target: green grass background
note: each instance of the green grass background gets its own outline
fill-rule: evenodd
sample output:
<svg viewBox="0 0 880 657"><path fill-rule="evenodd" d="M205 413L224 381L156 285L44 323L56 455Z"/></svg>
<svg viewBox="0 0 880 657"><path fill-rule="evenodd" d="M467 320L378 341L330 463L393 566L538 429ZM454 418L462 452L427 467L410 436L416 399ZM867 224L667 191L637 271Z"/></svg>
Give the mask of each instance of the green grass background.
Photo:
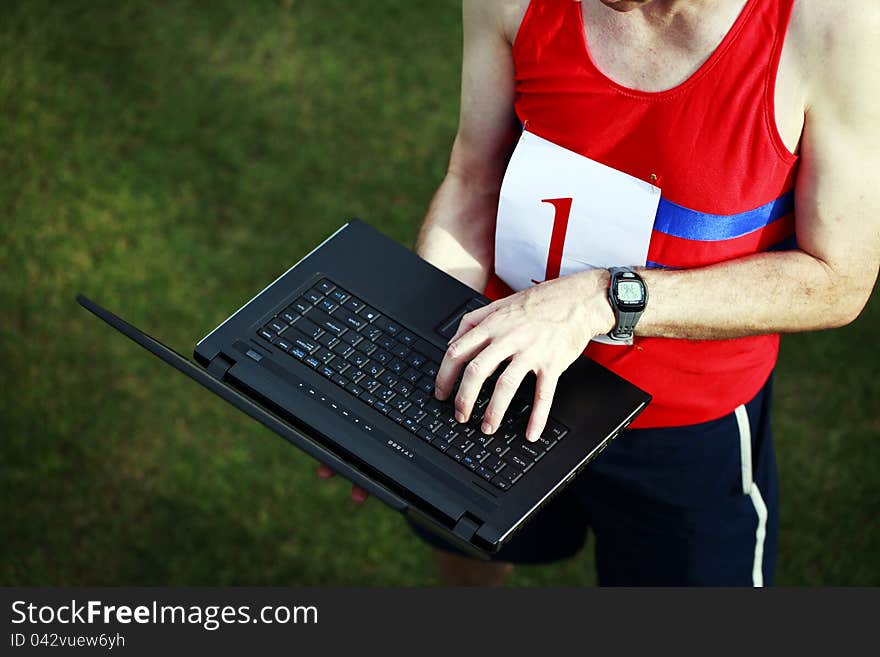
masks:
<svg viewBox="0 0 880 657"><path fill-rule="evenodd" d="M438 583L429 552L409 532L401 518L373 500L360 509L349 503L345 481L317 482L314 462L96 321L73 302L80 289L187 354L195 341L353 214L408 244L443 173L457 121L461 31L459 2L449 0L420 3L386 0L198 1L4 0L0 17L0 344L2 348L0 428L0 584L276 584L422 585ZM880 584L880 389L876 340L880 310L876 298L855 324L837 331L786 337L778 370L775 425L782 483L782 518L778 584ZM588 584L594 581L590 549L562 565L519 568L513 585Z"/></svg>

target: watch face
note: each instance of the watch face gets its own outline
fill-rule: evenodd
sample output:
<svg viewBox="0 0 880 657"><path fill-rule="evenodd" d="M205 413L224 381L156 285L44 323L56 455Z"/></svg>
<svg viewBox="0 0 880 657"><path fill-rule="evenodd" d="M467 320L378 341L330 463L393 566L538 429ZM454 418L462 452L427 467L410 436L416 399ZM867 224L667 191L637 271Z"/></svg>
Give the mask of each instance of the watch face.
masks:
<svg viewBox="0 0 880 657"><path fill-rule="evenodd" d="M617 297L619 302L626 304L634 305L643 303L644 299L643 294L642 287L640 283L636 281L619 281L617 287Z"/></svg>

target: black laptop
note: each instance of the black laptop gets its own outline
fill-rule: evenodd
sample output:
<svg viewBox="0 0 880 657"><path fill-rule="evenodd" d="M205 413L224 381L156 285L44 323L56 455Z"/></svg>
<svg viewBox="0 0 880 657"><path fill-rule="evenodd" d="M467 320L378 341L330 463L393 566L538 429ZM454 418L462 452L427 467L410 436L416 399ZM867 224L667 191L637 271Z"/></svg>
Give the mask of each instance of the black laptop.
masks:
<svg viewBox="0 0 880 657"><path fill-rule="evenodd" d="M539 442L526 442L523 431L531 410L534 380L524 382L495 435L482 434L479 423L498 373L487 380L468 423L460 424L454 420L451 401L439 402L433 397L433 383L446 346L464 313L487 303L487 299L359 220L351 220L202 339L194 349L195 364L80 294L79 303L134 341L382 501L432 529L470 553L483 557L495 552L614 439L647 405L651 396L586 357L581 357L561 376L547 426Z"/></svg>

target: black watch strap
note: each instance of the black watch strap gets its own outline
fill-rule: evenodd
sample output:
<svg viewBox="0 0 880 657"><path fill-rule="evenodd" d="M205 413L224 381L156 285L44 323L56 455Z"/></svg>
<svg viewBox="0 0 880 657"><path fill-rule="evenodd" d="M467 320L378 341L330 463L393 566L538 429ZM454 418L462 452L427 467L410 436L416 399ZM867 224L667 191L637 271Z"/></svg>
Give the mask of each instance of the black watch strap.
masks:
<svg viewBox="0 0 880 657"><path fill-rule="evenodd" d="M616 318L615 327L607 334L610 339L621 342L631 342L634 336L634 330L644 310L644 305L638 311L623 309L617 301L614 292L615 284L622 273L625 278L638 281L641 285L645 295L645 303L647 299L647 290L641 277L632 269L628 267L615 267L610 269L609 292L608 297Z"/></svg>
<svg viewBox="0 0 880 657"><path fill-rule="evenodd" d="M615 313L617 320L616 325L608 335L611 339L621 341L629 341L633 338L635 327L642 313L640 312L629 312L616 309Z"/></svg>

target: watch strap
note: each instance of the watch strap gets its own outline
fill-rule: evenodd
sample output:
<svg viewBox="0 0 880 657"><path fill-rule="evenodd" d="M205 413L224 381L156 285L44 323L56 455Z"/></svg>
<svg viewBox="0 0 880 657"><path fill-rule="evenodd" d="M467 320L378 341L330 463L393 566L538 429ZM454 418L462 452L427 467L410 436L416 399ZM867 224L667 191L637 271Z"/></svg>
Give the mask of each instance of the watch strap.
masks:
<svg viewBox="0 0 880 657"><path fill-rule="evenodd" d="M611 339L619 341L630 341L633 337L636 324L642 313L638 312L623 311L618 308L614 310L617 320L616 325L608 335Z"/></svg>

